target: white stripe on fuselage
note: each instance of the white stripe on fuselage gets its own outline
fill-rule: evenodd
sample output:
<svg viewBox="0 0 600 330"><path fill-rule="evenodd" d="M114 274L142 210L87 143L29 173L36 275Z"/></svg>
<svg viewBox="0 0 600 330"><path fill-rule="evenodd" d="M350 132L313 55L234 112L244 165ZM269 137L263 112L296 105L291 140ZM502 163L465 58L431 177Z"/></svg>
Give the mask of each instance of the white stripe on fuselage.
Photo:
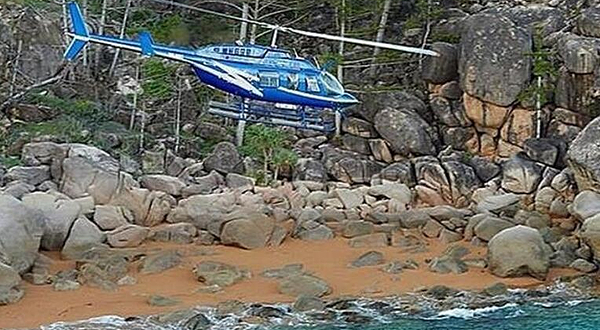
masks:
<svg viewBox="0 0 600 330"><path fill-rule="evenodd" d="M354 100L343 99L339 99L323 96L313 94L290 89L283 87L278 87L278 90L299 96L313 99L317 100L330 102L337 103L351 103L353 104L358 102Z"/></svg>

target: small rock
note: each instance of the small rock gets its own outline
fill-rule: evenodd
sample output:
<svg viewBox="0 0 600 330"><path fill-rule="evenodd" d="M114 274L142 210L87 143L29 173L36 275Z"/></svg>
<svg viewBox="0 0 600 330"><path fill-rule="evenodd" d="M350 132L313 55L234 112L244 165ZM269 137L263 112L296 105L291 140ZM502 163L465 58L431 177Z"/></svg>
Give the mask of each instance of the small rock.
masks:
<svg viewBox="0 0 600 330"><path fill-rule="evenodd" d="M363 248L365 247L369 248L382 247L388 246L388 236L384 233L375 233L373 234L365 235L352 238L349 242L350 247L357 248Z"/></svg>
<svg viewBox="0 0 600 330"><path fill-rule="evenodd" d="M570 264L570 267L578 271L585 273L590 273L595 271L598 269L596 265L586 260L582 259L577 259Z"/></svg>
<svg viewBox="0 0 600 330"><path fill-rule="evenodd" d="M382 253L377 251L370 251L365 253L359 257L351 263L351 267L357 268L370 266L374 266L379 265L384 263L384 257Z"/></svg>
<svg viewBox="0 0 600 330"><path fill-rule="evenodd" d="M508 288L505 283L498 282L484 289L483 292L485 294L492 297L506 294L508 292Z"/></svg>
<svg viewBox="0 0 600 330"><path fill-rule="evenodd" d="M373 223L364 221L349 221L344 224L343 231L343 237L350 238L371 234L374 232L374 227Z"/></svg>
<svg viewBox="0 0 600 330"><path fill-rule="evenodd" d="M278 287L279 292L286 295L297 297L303 295L321 297L329 294L333 291L330 286L320 278L310 275L303 274L305 275L299 275L288 277L280 281Z"/></svg>
<svg viewBox="0 0 600 330"><path fill-rule="evenodd" d="M294 311L298 312L315 311L320 311L324 309L325 305L323 301L317 297L311 296L302 295L298 296L292 307Z"/></svg>
<svg viewBox="0 0 600 330"><path fill-rule="evenodd" d="M69 280L63 279L59 279L53 283L53 289L56 291L72 291L77 290L82 286L76 281Z"/></svg>
<svg viewBox="0 0 600 330"><path fill-rule="evenodd" d="M163 296L157 295L152 295L147 301L149 305L154 306L161 307L177 305L181 302L175 299Z"/></svg>
<svg viewBox="0 0 600 330"><path fill-rule="evenodd" d="M152 274L159 273L177 266L181 264L182 260L181 255L176 251L167 251L148 256L144 258L140 268L140 272L144 274Z"/></svg>
<svg viewBox="0 0 600 330"><path fill-rule="evenodd" d="M212 285L217 285L221 287L227 287L242 281L243 280L251 277L250 273L237 267L223 263L212 261L203 261L195 266L193 273L199 281L209 286Z"/></svg>

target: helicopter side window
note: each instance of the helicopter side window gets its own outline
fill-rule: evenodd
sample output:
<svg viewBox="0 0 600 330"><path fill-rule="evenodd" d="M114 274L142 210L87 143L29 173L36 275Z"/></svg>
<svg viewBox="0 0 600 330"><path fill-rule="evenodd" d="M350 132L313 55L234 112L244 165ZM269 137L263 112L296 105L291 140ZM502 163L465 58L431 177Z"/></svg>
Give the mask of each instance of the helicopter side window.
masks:
<svg viewBox="0 0 600 330"><path fill-rule="evenodd" d="M307 76L306 79L307 87L307 91L310 92L320 92L320 90L317 78L313 76Z"/></svg>
<svg viewBox="0 0 600 330"><path fill-rule="evenodd" d="M274 88L279 87L279 76L277 73L273 72L262 72L259 74L260 80L260 85L263 87L272 87Z"/></svg>
<svg viewBox="0 0 600 330"><path fill-rule="evenodd" d="M235 55L240 55L240 49L239 48L235 48Z"/></svg>

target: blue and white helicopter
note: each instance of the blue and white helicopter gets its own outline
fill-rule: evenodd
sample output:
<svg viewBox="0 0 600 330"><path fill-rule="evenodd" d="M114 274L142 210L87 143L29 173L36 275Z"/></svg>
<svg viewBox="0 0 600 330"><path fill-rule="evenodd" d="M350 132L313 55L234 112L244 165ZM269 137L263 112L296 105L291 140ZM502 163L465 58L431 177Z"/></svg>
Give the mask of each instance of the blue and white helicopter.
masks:
<svg viewBox="0 0 600 330"><path fill-rule="evenodd" d="M202 11L260 26L274 30L271 47L239 43L209 45L196 49L176 47L154 43L149 32L141 32L136 40L93 34L89 32L78 4L74 1L67 3L72 24L72 32L67 34L73 38L65 53L65 58L69 61L73 61L85 46L90 42L140 53L145 56L155 56L189 64L199 79L207 85L235 96L238 101L230 103L212 102L209 112L242 121L250 121L327 131L334 130L334 122L322 116L324 109L340 113L345 109L360 102L354 96L346 92L340 82L331 74L314 63L289 52L276 47L277 32L286 32L311 37L434 56L438 55L431 50L336 36L300 30L218 13L171 1L153 0L171 5L175 4L188 8Z"/></svg>

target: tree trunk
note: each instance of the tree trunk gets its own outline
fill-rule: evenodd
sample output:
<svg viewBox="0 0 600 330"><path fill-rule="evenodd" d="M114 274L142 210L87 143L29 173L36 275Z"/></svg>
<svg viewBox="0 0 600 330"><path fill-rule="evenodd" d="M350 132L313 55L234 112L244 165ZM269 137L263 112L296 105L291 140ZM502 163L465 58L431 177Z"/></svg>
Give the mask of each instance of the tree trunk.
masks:
<svg viewBox="0 0 600 330"><path fill-rule="evenodd" d="M242 22L241 24L240 31L239 40L244 43L246 42L247 37L248 23L246 22ZM249 13L250 8L248 3L244 1L243 5L243 9L242 18L244 19L248 19Z"/></svg>
<svg viewBox="0 0 600 330"><path fill-rule="evenodd" d="M251 28L250 44L255 44L256 40L257 31L257 27L254 23ZM253 11L253 18L254 20L258 20L259 12L259 8L260 0L255 0L255 5Z"/></svg>
<svg viewBox="0 0 600 330"><path fill-rule="evenodd" d="M130 10L132 0L127 0L127 2L123 19L120 32L120 38L124 38L126 29L126 26ZM117 48L109 71L109 76L113 76L117 63L118 59L119 58L121 49Z"/></svg>
<svg viewBox="0 0 600 330"><path fill-rule="evenodd" d="M98 34L102 35L103 33L104 35L104 30L106 22L107 11L108 7L108 1L110 0L103 0L102 7L102 11L99 28L98 29ZM99 74L100 64L101 59L102 47L103 46L99 45L96 50L95 59L95 67L94 72L97 76Z"/></svg>
<svg viewBox="0 0 600 330"><path fill-rule="evenodd" d="M376 39L377 42L382 42L384 37L391 5L392 0L385 0L383 9L378 29ZM371 76L374 76L376 72L376 66L373 65L377 62L377 57L380 53L382 49L375 47L373 51L373 56L372 65L369 72Z"/></svg>

